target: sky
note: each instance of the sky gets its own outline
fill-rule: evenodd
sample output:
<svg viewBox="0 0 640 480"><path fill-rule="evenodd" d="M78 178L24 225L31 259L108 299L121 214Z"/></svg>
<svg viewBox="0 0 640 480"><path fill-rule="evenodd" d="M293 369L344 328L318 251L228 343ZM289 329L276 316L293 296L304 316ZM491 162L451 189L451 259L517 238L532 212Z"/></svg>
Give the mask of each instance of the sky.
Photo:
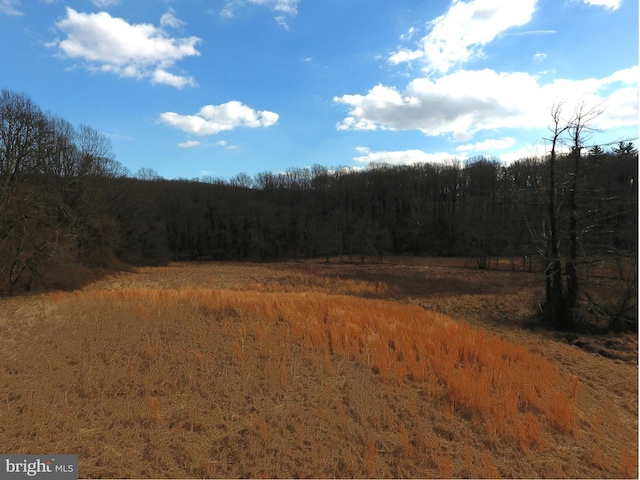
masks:
<svg viewBox="0 0 640 480"><path fill-rule="evenodd" d="M240 173L278 172L320 164L329 167L365 168L373 162L400 163L465 161L482 155L507 162L544 153L553 107L561 104L563 118L570 118L579 104L605 110L591 123L590 145L627 140L638 142L638 0L611 0L0 0L0 87L28 95L43 110L77 125L88 124L111 140L115 158L133 174L142 168L150 168L166 179L213 177L228 179Z"/></svg>

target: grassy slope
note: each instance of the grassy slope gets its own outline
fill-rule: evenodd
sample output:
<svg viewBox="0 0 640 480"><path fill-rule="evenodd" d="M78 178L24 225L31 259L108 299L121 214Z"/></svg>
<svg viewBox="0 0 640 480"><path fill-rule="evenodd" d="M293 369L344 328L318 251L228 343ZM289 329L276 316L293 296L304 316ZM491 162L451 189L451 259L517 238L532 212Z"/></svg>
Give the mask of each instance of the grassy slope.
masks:
<svg viewBox="0 0 640 480"><path fill-rule="evenodd" d="M0 419L0 444L11 453L57 452L79 454L82 477L431 477L448 476L495 477L637 477L637 364L593 355L546 334L523 329L520 324L533 307L537 278L521 273L475 271L451 262L427 260L410 263L356 266L309 263L265 265L181 264L111 277L80 292L7 300L0 302ZM422 305L470 323L461 323L405 304Z"/></svg>

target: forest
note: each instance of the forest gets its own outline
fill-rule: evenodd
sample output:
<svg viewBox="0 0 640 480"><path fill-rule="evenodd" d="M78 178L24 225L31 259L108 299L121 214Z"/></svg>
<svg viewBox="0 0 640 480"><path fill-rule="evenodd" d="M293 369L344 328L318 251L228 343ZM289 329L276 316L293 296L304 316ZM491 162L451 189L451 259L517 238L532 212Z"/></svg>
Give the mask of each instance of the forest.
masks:
<svg viewBox="0 0 640 480"><path fill-rule="evenodd" d="M479 269L490 269L498 259L508 259L511 269L547 271L552 249L556 258L579 258L582 273L605 259L615 265L629 285L617 315L626 314L635 304L637 274L628 274L627 265L636 270L638 222L637 198L638 154L633 142L623 141L606 146L581 143L550 158L525 158L507 165L493 158L479 157L436 164L395 165L379 164L360 169L316 165L279 172L265 172L252 176L241 173L230 179L210 178L166 180L150 168L131 173L117 161L107 137L88 126L73 127L68 121L42 111L27 95L6 90L0 92L0 292L7 294L54 288L74 288L79 280L94 271L133 265L159 265L178 260L241 260L264 261L304 258L351 262L376 261L386 255L469 257Z"/></svg>

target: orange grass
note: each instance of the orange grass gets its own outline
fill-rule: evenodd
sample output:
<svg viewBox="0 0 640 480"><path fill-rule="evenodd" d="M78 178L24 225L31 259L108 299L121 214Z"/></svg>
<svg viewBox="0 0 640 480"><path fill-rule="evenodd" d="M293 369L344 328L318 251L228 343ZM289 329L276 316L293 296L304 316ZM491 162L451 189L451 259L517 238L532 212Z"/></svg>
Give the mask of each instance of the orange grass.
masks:
<svg viewBox="0 0 640 480"><path fill-rule="evenodd" d="M449 317L414 306L334 294L342 287L347 294L383 290L385 284L335 283L299 288L294 285L251 285L252 291L204 288L96 290L48 296L51 314L31 329L17 334L16 325L6 325L3 331L23 348L1 358L0 383L5 418L25 418L24 422L0 430L0 439L9 451L26 453L37 446L43 451L56 446L56 432L67 433L63 417L46 422L52 408L78 420L76 436L68 445L80 453L81 476L168 476L177 477L254 476L499 476L545 476L523 456L548 452L555 442L578 444L573 436L581 415L579 378L568 375L555 363L523 347ZM608 465L604 449L596 448L593 466L612 475L637 473L637 458L627 448L617 452L618 465ZM475 436L475 448L452 453L449 442L460 435L453 426ZM510 470L495 465L493 453L515 450ZM388 398L401 392L409 397L402 412L390 411ZM28 361L44 353L49 360L35 366ZM15 398L9 392L18 388L27 388ZM371 387L365 388L354 380L359 377ZM43 382L51 389L36 391ZM123 453L118 441L132 451Z"/></svg>
<svg viewBox="0 0 640 480"><path fill-rule="evenodd" d="M520 428L526 428L530 414L535 414L564 433L570 433L575 423L575 404L566 390L573 390L570 377L563 376L556 365L520 346L509 343L483 331L453 320L443 315L407 305L314 293L307 294L238 292L225 290L187 289L176 291L142 290L105 291L77 294L74 303L87 302L87 307L106 303L120 309L134 304L134 318L141 318L144 312L166 308L193 309L215 317L215 312L233 312L240 318L260 318L251 333L261 341L266 340L268 330L280 324L298 347L317 352L325 352L351 360L356 360L379 374L384 381L402 382L409 379L420 382L435 381L443 385L456 411L472 419L487 420L494 424L500 437L513 439ZM148 343L143 342L141 356L149 361L155 349ZM262 355L269 356L273 350L267 345ZM234 343L234 357L240 357L238 345ZM287 381L279 376L279 382ZM527 443L536 443L536 438Z"/></svg>
<svg viewBox="0 0 640 480"><path fill-rule="evenodd" d="M236 290L249 290L255 292L307 292L311 291L324 293L348 295L371 297L383 296L389 293L391 289L385 282L380 281L372 282L349 279L334 278L312 277L306 277L288 281L284 280L263 282L252 281L246 284L238 284L233 288Z"/></svg>

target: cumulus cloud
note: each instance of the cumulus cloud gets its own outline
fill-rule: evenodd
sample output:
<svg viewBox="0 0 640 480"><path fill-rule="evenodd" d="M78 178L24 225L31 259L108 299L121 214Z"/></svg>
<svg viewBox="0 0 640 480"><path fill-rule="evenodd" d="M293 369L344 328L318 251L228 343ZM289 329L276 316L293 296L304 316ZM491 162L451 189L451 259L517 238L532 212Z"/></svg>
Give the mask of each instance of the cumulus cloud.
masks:
<svg viewBox="0 0 640 480"><path fill-rule="evenodd" d="M123 77L142 79L148 79L152 82L169 85L179 88L195 85L195 80L191 77L169 72L177 62L186 57L200 55L196 47L200 41L198 37L176 38L172 37L163 29L150 24L131 24L121 18L113 17L108 12L90 13L80 13L67 6L66 17L56 23L56 27L66 34L66 39L54 41L50 46L57 46L64 56L86 62L84 66L90 70L113 73Z"/></svg>
<svg viewBox="0 0 640 480"><path fill-rule="evenodd" d="M499 154L498 157L503 163L508 164L527 158L542 158L550 154L550 149L548 145L540 144L529 144L520 148ZM562 153L568 153L568 150L564 152L563 147L559 147ZM559 152L557 148L555 152Z"/></svg>
<svg viewBox="0 0 640 480"><path fill-rule="evenodd" d="M398 50L390 56L388 60L391 64L396 65L402 63L408 63L414 60L424 57L425 52L421 50L412 50L407 48L403 48Z"/></svg>
<svg viewBox="0 0 640 480"><path fill-rule="evenodd" d="M481 151L489 148L471 146L467 149L457 149L457 153L443 152L430 153L417 149L394 151L377 151L373 152L367 147L356 147L356 152L363 154L352 159L356 162L362 164L373 164L410 165L422 163L439 164L449 165L456 162L464 162L470 158L467 152L474 150ZM497 158L506 165L525 158L541 158L550 153L548 146L543 144L528 144L517 149L508 151L492 156ZM514 139L504 139L495 141L499 148L509 148L516 144L510 141ZM480 142L475 145L481 145L486 142ZM486 141L487 146L493 141Z"/></svg>
<svg viewBox="0 0 640 480"><path fill-rule="evenodd" d="M20 16L24 14L19 10L20 0L0 0L0 14L3 14L13 16Z"/></svg>
<svg viewBox="0 0 640 480"><path fill-rule="evenodd" d="M219 105L207 105L203 107L194 115L183 115L172 112L162 113L159 118L159 122L174 127L187 133L202 136L211 135L241 127L253 128L268 127L276 124L279 118L279 114L268 111L257 111L237 101L232 101Z"/></svg>
<svg viewBox="0 0 640 480"><path fill-rule="evenodd" d="M483 56L482 48L508 29L524 25L530 21L535 10L536 0L471 0L466 2L454 0L449 10L429 23L430 32L420 40L417 49L402 48L390 55L388 62L394 65L419 59L423 60L425 71L445 73L455 66Z"/></svg>
<svg viewBox="0 0 640 480"><path fill-rule="evenodd" d="M476 153L501 151L499 158L507 163L519 158L544 154L539 145L519 146L512 136L472 142L472 138L479 132L494 134L501 129L543 129L549 126L551 110L556 103L563 102L563 112L568 119L580 103L604 109L604 113L592 122L594 127L604 129L638 125L640 67L636 66L618 71L604 78L544 80L544 76L521 71L497 71L489 69L463 69L466 63L483 57L485 47L500 38L509 35L527 36L556 34L555 30L525 30L521 28L530 22L536 10L537 0L451 0L448 11L426 24L426 34L418 34L413 27L400 37L401 44L386 57L390 65L417 63L422 66L423 75L410 81L404 88L380 84L374 86L367 92L333 97L334 102L347 107L347 115L335 125L338 130L417 130L429 136L444 136L461 143L454 152L429 153L419 150L389 151L371 151L365 147L357 147L359 155L354 160L361 163L382 162L394 164L443 161L456 157L463 160ZM574 0L615 10L623 0ZM538 52L532 58L543 62L546 53Z"/></svg>
<svg viewBox="0 0 640 480"><path fill-rule="evenodd" d="M376 85L367 94L345 95L333 98L335 102L349 106L348 116L337 124L338 130L418 130L430 136L452 134L458 140L469 139L478 131L502 128L542 128L548 125L551 102L565 100L567 112L582 100L592 105L604 103L609 106L594 126L605 128L620 126L637 125L638 113L638 80L640 76L640 67L634 66L601 79L571 80L559 80L542 85L537 77L523 72L499 73L489 69L472 71L462 70L434 79L428 77L413 79L402 93L392 86Z"/></svg>
<svg viewBox="0 0 640 480"><path fill-rule="evenodd" d="M486 151L502 150L507 149L513 147L516 143L515 138L511 137L506 137L499 139L490 139L479 142L472 144L468 144L457 146L456 150L460 152L475 151L481 152Z"/></svg>
<svg viewBox="0 0 640 480"><path fill-rule="evenodd" d="M445 152L433 153L428 153L417 149L413 149L398 151L382 151L372 152L368 147L357 147L356 151L365 155L354 157L354 161L361 163L384 163L392 165L412 165L418 163L450 163L457 159L465 159L466 155L455 156Z"/></svg>

